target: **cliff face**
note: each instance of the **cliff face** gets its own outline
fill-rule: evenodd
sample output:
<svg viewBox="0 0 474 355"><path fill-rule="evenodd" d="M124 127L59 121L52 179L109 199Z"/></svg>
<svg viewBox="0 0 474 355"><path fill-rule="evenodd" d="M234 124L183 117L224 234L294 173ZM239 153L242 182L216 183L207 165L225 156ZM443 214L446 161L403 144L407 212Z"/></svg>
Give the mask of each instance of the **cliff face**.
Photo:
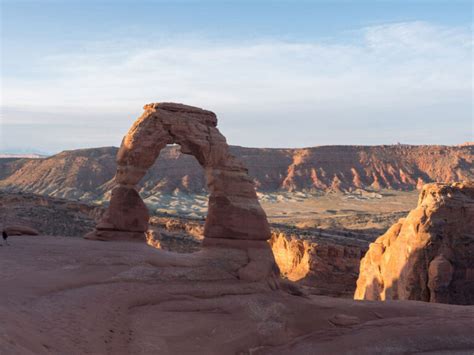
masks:
<svg viewBox="0 0 474 355"><path fill-rule="evenodd" d="M430 184L424 186L419 198L418 206L374 242L361 262L360 271L354 299L389 300L395 299L460 304L474 304L474 183L470 183Z"/></svg>
<svg viewBox="0 0 474 355"><path fill-rule="evenodd" d="M310 238L304 239L278 231L273 231L270 242L275 260L283 277L307 287L309 293L335 296L350 297L354 291L359 269L360 259L367 249L366 242L348 239Z"/></svg>
<svg viewBox="0 0 474 355"><path fill-rule="evenodd" d="M274 149L231 147L231 153L241 160L249 170L249 174L255 181L257 188L260 192L315 190L325 191L336 190L347 191L359 188L366 189L386 188L404 190L419 188L426 182L436 182L474 180L474 145L454 146L415 146L395 145L393 146L325 146L301 149ZM67 198L78 198L88 200L100 198L112 187L116 167L115 158L117 148L102 148L67 151L45 159L0 159L0 188L18 190ZM177 146L170 146L163 150L160 156L140 183L141 193L146 196L160 192L169 193L178 190L184 192L197 193L207 191L203 171L194 157L182 154Z"/></svg>

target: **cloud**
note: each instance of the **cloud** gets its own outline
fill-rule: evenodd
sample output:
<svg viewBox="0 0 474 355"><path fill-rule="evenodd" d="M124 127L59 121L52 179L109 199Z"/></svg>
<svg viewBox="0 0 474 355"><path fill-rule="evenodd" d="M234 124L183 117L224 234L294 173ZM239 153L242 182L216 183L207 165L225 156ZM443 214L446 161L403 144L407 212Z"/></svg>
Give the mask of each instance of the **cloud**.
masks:
<svg viewBox="0 0 474 355"><path fill-rule="evenodd" d="M217 111L223 126L232 137L234 143L249 145L289 146L328 143L380 142L373 138L377 134L384 139L383 129L391 129L399 138L391 136L385 139L404 140L400 136L409 129L421 129L413 121L432 125L433 132L414 132L413 138L425 142L451 134L445 141L453 141L459 130L447 132L444 123L447 114L469 134L469 116L472 109L472 37L470 28L443 27L423 22L407 22L368 27L350 33L344 40L330 39L301 42L264 39L245 42L223 42L193 37L124 39L117 42L82 43L75 51L67 53L53 53L32 60L40 74L32 78L7 75L3 78L3 112L50 112L51 116L43 115L42 121L49 123L67 122L69 113L93 127L100 117L107 117L107 124L119 120L124 127L129 125L145 103L156 101L183 102ZM3 123L29 123L33 116L25 114L8 115L3 113ZM297 126L314 132L312 136L300 138ZM252 129L266 127L268 139ZM283 141L281 130L292 135ZM332 137L318 132L326 129Z"/></svg>

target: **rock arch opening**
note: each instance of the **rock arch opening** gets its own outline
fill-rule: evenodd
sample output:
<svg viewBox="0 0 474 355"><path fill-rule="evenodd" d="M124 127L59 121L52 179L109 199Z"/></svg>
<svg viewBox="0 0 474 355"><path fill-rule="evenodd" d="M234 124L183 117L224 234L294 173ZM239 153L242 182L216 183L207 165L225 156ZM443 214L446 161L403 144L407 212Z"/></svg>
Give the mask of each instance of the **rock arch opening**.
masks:
<svg viewBox="0 0 474 355"><path fill-rule="evenodd" d="M191 155L182 153L180 145L168 145L162 149L159 156L153 166L148 171L139 186L139 191L151 213L161 217L180 218L184 218L196 220L204 220L207 214L207 205L209 196L206 184L204 170L195 157Z"/></svg>
<svg viewBox="0 0 474 355"><path fill-rule="evenodd" d="M117 156L118 165L115 180L116 185L112 191L109 208L103 218L97 225L95 230L87 235L87 239L108 240L126 240L145 241L145 233L148 228L149 213L146 206L138 194L137 185L158 157L162 149L171 143L180 145L182 153L193 155L204 169L209 195L208 211L204 229L204 246L219 246L243 248L268 247L267 241L270 237L270 230L265 213L258 201L253 182L246 169L230 152L225 138L217 128L217 119L214 113L196 107L171 103L155 103L144 106L145 112L136 120L123 140Z"/></svg>

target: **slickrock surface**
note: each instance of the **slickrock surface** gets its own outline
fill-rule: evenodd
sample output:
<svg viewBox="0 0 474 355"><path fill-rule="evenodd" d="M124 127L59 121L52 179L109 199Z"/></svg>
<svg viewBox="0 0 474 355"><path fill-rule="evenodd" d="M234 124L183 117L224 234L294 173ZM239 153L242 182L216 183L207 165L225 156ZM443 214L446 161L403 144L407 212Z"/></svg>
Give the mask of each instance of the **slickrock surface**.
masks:
<svg viewBox="0 0 474 355"><path fill-rule="evenodd" d="M459 304L474 304L474 183L469 183L437 184L426 184L421 191L417 208L411 211L405 219L401 219L384 234L371 244L369 250L361 262L360 272L354 299L381 300L416 300L432 302Z"/></svg>
<svg viewBox="0 0 474 355"><path fill-rule="evenodd" d="M369 243L364 240L322 233L311 235L299 235L289 229L280 228L272 231L272 236L269 241L275 261L279 269L281 277L295 282L308 293L314 294L353 298L360 265L360 260L367 250ZM148 244L161 249L183 253L195 252L202 249L203 233L202 224L196 221L161 217L151 217L150 222L150 228L148 232Z"/></svg>
<svg viewBox="0 0 474 355"><path fill-rule="evenodd" d="M474 180L474 145L452 146L427 146L386 145L382 146L324 146L300 149L283 149L249 148L230 146L230 153L244 163L260 192L293 191L311 190L322 191L389 188L399 190L411 190L430 182ZM104 199L108 198L107 194L113 186L113 178L116 171L115 157L118 148L108 147L67 151L42 159L0 159L0 188L5 188L65 198L78 198L86 200ZM159 157L138 185L141 193L144 197L177 191L192 193L202 193L207 191L205 173L193 156L182 154L177 146L164 147Z"/></svg>
<svg viewBox="0 0 474 355"><path fill-rule="evenodd" d="M2 301L0 305L0 354L184 354L314 354L421 353L425 352L448 353L471 353L474 349L474 307L404 301L392 302L365 302L317 296L303 297L294 296L268 282L246 282L239 280L236 270L248 261L244 252L234 249L213 248L194 254L173 254L138 243L89 241L84 239L40 236L30 237L11 237L10 247L0 247L0 286Z"/></svg>

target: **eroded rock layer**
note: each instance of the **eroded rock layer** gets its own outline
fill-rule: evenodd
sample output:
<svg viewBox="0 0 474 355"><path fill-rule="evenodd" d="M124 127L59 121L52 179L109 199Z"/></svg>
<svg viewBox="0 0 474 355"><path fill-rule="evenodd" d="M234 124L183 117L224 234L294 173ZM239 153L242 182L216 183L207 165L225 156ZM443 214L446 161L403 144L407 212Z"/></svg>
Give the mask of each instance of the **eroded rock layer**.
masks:
<svg viewBox="0 0 474 355"><path fill-rule="evenodd" d="M417 300L431 302L459 304L474 304L474 183L430 184L424 186L419 198L418 206L374 242L361 262L360 272L354 299L379 300Z"/></svg>
<svg viewBox="0 0 474 355"><path fill-rule="evenodd" d="M291 191L295 192L307 190L328 191L336 190L347 191L384 188L400 190L412 190L426 183L434 182L474 180L474 145L446 146L382 145L384 146L323 146L299 149L283 149L249 148L230 146L231 153L244 163L260 192ZM44 159L0 159L0 188L16 191L22 191L70 199L93 200L107 199L116 169L115 158L118 148L109 147L66 151ZM207 191L205 175L194 157L186 154L182 154L177 146L169 146L162 150L160 156L138 185L142 196L146 196L177 191L189 193L203 193Z"/></svg>

